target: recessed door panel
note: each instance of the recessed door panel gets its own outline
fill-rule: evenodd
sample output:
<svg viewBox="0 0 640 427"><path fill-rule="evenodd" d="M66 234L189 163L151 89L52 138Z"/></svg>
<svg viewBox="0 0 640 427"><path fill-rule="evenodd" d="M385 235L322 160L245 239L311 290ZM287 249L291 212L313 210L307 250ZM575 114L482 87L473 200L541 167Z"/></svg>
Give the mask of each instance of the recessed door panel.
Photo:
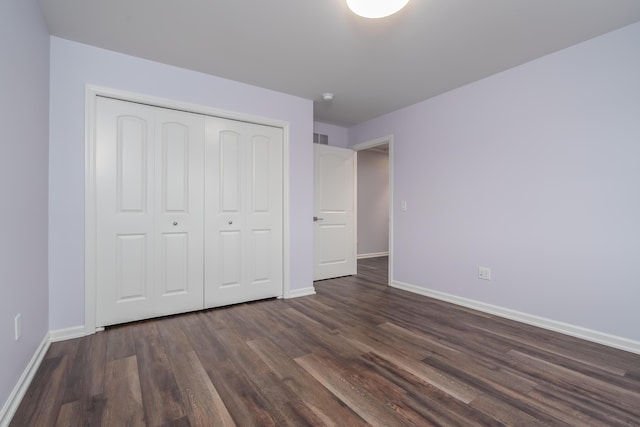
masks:
<svg viewBox="0 0 640 427"><path fill-rule="evenodd" d="M166 233L162 235L161 243L162 245L162 257L160 265L162 269L162 275L159 279L162 287L162 295L165 296L188 293L189 284L189 274L188 270L189 262L189 245L188 233Z"/></svg>
<svg viewBox="0 0 640 427"><path fill-rule="evenodd" d="M118 212L142 212L146 205L146 188L147 130L148 124L143 118L131 116L122 116L117 118L117 131L116 135L117 141L117 182Z"/></svg>
<svg viewBox="0 0 640 427"><path fill-rule="evenodd" d="M262 283L270 281L272 277L272 273L271 273L273 264L272 255L272 234L270 230L253 230L250 249L251 251L251 275L250 282L254 284L262 282Z"/></svg>
<svg viewBox="0 0 640 427"><path fill-rule="evenodd" d="M186 212L188 204L189 160L189 130L184 124L174 123L165 123L162 127L162 135L163 157L162 162L164 169L163 190L164 210L167 212Z"/></svg>
<svg viewBox="0 0 640 427"><path fill-rule="evenodd" d="M324 178L319 184L320 209L318 213L345 213L353 204L352 193L344 191L335 191L335 189L345 187L346 184L353 181L353 166L351 162L345 162L342 152L335 154L324 154L318 160L318 164L320 168L319 174Z"/></svg>
<svg viewBox="0 0 640 427"><path fill-rule="evenodd" d="M220 207L223 212L238 212L241 207L241 203L240 199L241 193L241 147L240 136L238 133L230 131L224 131L220 133L220 154L219 161L212 167L217 167L220 172L220 178L221 194Z"/></svg>
<svg viewBox="0 0 640 427"><path fill-rule="evenodd" d="M320 266L327 266L330 264L343 263L347 263L347 243L344 239L348 236L346 224L334 224L330 225L319 225L320 231L320 243L319 247L320 249L319 262Z"/></svg>
<svg viewBox="0 0 640 427"><path fill-rule="evenodd" d="M269 193L271 160L270 151L272 141L266 137L260 135L252 139L252 187L253 199L252 208L254 212L268 212L270 207Z"/></svg>
<svg viewBox="0 0 640 427"><path fill-rule="evenodd" d="M235 230L233 231L224 231L220 233L220 263L220 287L239 286L241 283L241 233Z"/></svg>
<svg viewBox="0 0 640 427"><path fill-rule="evenodd" d="M117 241L116 248L116 266L117 276L116 281L117 293L116 302L121 303L129 300L142 299L147 298L147 258L146 254L147 240L145 235L120 235L116 237Z"/></svg>

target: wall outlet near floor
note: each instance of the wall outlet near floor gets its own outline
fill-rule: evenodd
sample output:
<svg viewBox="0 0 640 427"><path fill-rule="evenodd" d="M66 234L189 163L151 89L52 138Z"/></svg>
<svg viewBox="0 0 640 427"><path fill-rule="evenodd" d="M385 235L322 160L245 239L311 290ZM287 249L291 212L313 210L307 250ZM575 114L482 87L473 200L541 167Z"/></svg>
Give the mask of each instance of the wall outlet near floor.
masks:
<svg viewBox="0 0 640 427"><path fill-rule="evenodd" d="M491 280L491 269L487 267L479 267L478 270L478 278L484 280Z"/></svg>
<svg viewBox="0 0 640 427"><path fill-rule="evenodd" d="M20 339L21 335L21 315L20 313L16 315L14 319L15 335L15 340L17 341Z"/></svg>

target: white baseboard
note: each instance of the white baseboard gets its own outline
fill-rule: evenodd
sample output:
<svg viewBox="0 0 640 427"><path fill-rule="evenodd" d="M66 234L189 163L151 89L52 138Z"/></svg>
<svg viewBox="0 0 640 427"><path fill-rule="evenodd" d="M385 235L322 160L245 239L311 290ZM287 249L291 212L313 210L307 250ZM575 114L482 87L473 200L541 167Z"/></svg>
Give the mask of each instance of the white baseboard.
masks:
<svg viewBox="0 0 640 427"><path fill-rule="evenodd" d="M0 427L7 427L14 415L31 382L43 359L50 345L50 337L48 332L42 340L5 403L0 412Z"/></svg>
<svg viewBox="0 0 640 427"><path fill-rule="evenodd" d="M51 342L55 342L62 341L70 339L79 338L87 335L84 325L80 326L63 329L51 331L49 332Z"/></svg>
<svg viewBox="0 0 640 427"><path fill-rule="evenodd" d="M379 257L388 256L389 254L388 250L387 252L370 253L364 254L359 254L357 255L357 259L362 259Z"/></svg>
<svg viewBox="0 0 640 427"><path fill-rule="evenodd" d="M287 298L295 298L312 295L316 294L315 288L313 286L311 287L304 288L298 289L291 289Z"/></svg>
<svg viewBox="0 0 640 427"><path fill-rule="evenodd" d="M535 326L611 347L638 354L640 354L640 341L633 340L597 331L537 316L532 315L509 309L453 295L440 292L397 281L393 281L390 286L407 291L480 311L523 323Z"/></svg>

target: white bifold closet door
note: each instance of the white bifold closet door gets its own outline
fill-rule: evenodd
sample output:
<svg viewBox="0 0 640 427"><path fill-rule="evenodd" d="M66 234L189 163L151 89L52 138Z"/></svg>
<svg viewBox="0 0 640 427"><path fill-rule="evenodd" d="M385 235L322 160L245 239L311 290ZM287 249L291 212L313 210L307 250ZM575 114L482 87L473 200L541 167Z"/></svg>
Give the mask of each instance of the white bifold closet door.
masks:
<svg viewBox="0 0 640 427"><path fill-rule="evenodd" d="M96 133L97 251L97 290L96 321L99 326L194 310L202 308L203 280L203 181L204 117L196 115L105 98L98 98Z"/></svg>
<svg viewBox="0 0 640 427"><path fill-rule="evenodd" d="M282 149L283 129L218 118L206 118L205 173L205 308L282 295L283 271L282 210L283 204Z"/></svg>
<svg viewBox="0 0 640 427"><path fill-rule="evenodd" d="M97 249L96 326L103 326L222 305L282 295L282 133L281 129L99 97L97 102L96 151Z"/></svg>

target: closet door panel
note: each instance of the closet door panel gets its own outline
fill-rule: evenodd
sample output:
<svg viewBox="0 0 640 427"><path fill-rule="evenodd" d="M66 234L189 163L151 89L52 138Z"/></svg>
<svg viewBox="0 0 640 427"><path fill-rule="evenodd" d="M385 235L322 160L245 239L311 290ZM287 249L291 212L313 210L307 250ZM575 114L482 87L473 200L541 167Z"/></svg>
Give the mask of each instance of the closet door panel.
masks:
<svg viewBox="0 0 640 427"><path fill-rule="evenodd" d="M206 122L205 166L205 307L212 307L282 295L282 129L217 118L208 118Z"/></svg>
<svg viewBox="0 0 640 427"><path fill-rule="evenodd" d="M250 237L248 266L251 273L248 283L251 294L258 298L268 297L282 291L283 274L282 269L282 184L282 129L253 124L247 127L247 134L250 147L248 160L250 181L247 187L247 198L250 202L250 208L247 213L247 226Z"/></svg>
<svg viewBox="0 0 640 427"><path fill-rule="evenodd" d="M157 262L156 275L156 311L158 315L179 313L203 308L203 268L204 175L204 117L196 114L158 108L156 112L156 142L158 146L156 158L156 179L158 191L156 193L156 257Z"/></svg>
<svg viewBox="0 0 640 427"><path fill-rule="evenodd" d="M205 125L205 252L204 295L205 307L210 307L242 302L244 261L243 254L245 236L243 223L244 211L243 189L246 179L244 175L243 160L245 150L242 133L242 123L234 121L207 117Z"/></svg>
<svg viewBox="0 0 640 427"><path fill-rule="evenodd" d="M96 134L97 258L96 320L98 326L134 320L150 316L154 311L153 291L154 247L154 215L153 194L155 189L154 174L154 113L150 107L98 97Z"/></svg>
<svg viewBox="0 0 640 427"><path fill-rule="evenodd" d="M203 177L204 117L197 115L105 98L97 98L96 151L97 249L97 278L96 325L103 326L203 308Z"/></svg>

